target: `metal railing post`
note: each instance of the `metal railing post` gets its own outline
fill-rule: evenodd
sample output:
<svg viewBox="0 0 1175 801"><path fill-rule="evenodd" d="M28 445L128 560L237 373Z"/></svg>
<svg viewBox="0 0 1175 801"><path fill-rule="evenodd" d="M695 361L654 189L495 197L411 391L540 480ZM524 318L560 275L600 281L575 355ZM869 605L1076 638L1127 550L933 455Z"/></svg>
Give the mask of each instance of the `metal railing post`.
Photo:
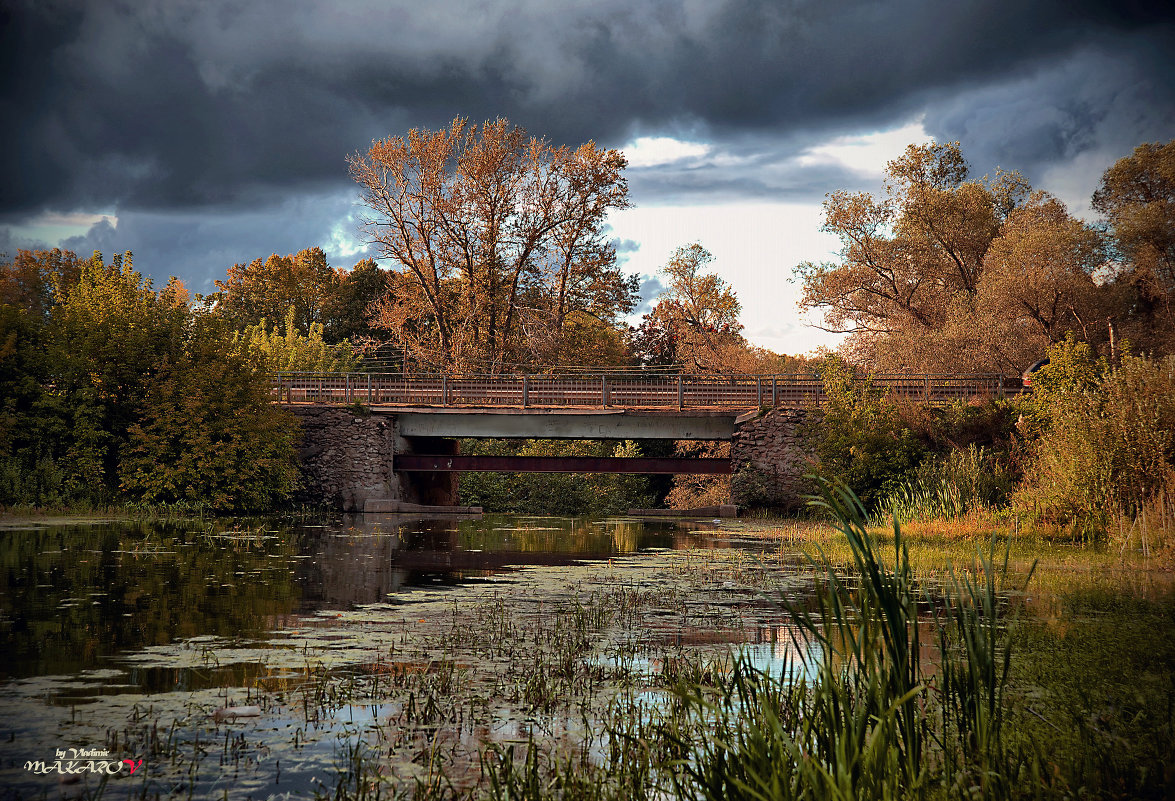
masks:
<svg viewBox="0 0 1175 801"><path fill-rule="evenodd" d="M523 375L522 398L522 408L527 408L529 404L529 375Z"/></svg>
<svg viewBox="0 0 1175 801"><path fill-rule="evenodd" d="M683 377L680 373L677 378L677 401L678 409L680 410L684 409L684 384Z"/></svg>
<svg viewBox="0 0 1175 801"><path fill-rule="evenodd" d="M447 375L442 375L442 392L441 394L442 406L448 406L448 388Z"/></svg>
<svg viewBox="0 0 1175 801"><path fill-rule="evenodd" d="M762 408L763 403L762 402L762 381L761 377L756 377L757 407Z"/></svg>
<svg viewBox="0 0 1175 801"><path fill-rule="evenodd" d="M776 408L778 405L778 398L777 377L773 375L771 381L772 403L772 408Z"/></svg>
<svg viewBox="0 0 1175 801"><path fill-rule="evenodd" d="M924 403L929 404L930 398L930 375L925 373L924 380Z"/></svg>
<svg viewBox="0 0 1175 801"><path fill-rule="evenodd" d="M352 394L351 385L351 373L346 373L345 380L344 403L350 403L352 399L351 394Z"/></svg>
<svg viewBox="0 0 1175 801"><path fill-rule="evenodd" d="M606 374L601 374L601 388L602 406L606 408L609 404L607 378Z"/></svg>
<svg viewBox="0 0 1175 801"><path fill-rule="evenodd" d="M372 377L370 371L367 374L367 399L368 405L372 405Z"/></svg>

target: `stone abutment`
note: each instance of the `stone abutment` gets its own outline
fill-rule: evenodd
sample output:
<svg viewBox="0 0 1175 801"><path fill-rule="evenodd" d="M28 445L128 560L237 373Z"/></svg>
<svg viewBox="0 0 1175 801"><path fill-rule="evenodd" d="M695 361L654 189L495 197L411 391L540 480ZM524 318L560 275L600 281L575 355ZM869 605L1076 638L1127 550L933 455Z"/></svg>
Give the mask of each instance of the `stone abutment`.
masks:
<svg viewBox="0 0 1175 801"><path fill-rule="evenodd" d="M456 440L442 438L404 437L399 435L396 416L358 413L347 407L319 405L295 405L286 407L301 423L303 435L299 453L303 482L302 496L305 503L322 504L345 511L362 511L369 500L397 501L434 506L454 506L457 502L457 473L396 473L395 455L416 453L443 454L458 452Z"/></svg>
<svg viewBox="0 0 1175 801"><path fill-rule="evenodd" d="M736 428L732 443L732 501L741 508L767 507L788 510L802 507L805 495L813 489L804 476L811 471L813 451L808 430L819 421L820 410L775 408L743 423Z"/></svg>

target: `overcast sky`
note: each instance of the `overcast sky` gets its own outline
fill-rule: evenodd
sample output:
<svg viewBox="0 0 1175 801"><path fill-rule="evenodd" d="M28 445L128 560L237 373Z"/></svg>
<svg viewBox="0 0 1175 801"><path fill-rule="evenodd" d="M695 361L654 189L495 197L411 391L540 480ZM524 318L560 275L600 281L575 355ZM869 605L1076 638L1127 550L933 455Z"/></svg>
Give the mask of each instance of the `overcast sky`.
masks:
<svg viewBox="0 0 1175 801"><path fill-rule="evenodd" d="M476 121L502 116L558 143L596 142L626 150L632 208L610 218L628 270L645 276L646 292L656 291L655 272L675 247L698 240L715 254L715 267L734 287L744 305L745 334L755 343L794 354L835 342L807 324L794 306L800 287L788 281L795 263L833 258L836 242L820 232L822 199L836 189L880 190L883 165L912 142L959 140L977 176L1000 167L1019 170L1083 215L1103 170L1141 142L1175 138L1175 25L1170 3L1134 1L1110 3L892 0L888 2L664 0L353 2L335 0L0 0L4 138L0 207L0 251L59 245L84 253L132 250L137 268L161 282L174 273L202 292L233 263L321 245L335 266L350 267L359 257L357 191L347 175L345 156L414 127L441 127L458 114Z"/></svg>

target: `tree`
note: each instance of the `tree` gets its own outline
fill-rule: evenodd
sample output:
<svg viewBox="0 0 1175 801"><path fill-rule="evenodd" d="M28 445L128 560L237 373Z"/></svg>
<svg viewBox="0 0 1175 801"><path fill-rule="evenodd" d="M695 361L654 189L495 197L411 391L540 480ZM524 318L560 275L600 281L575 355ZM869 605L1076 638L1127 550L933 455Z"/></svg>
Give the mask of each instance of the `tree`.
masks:
<svg viewBox="0 0 1175 801"><path fill-rule="evenodd" d="M1074 332L1082 341L1096 341L1105 331L1104 303L1092 276L1105 260L1101 238L1096 231L1071 216L1060 201L1039 191L1023 206L1012 211L988 251L975 295L975 315L966 315L957 323L973 328L982 356L980 366L994 365L1006 372L1015 372L1039 358L1046 348Z"/></svg>
<svg viewBox="0 0 1175 801"><path fill-rule="evenodd" d="M323 337L327 343L337 343L347 340L355 344L377 339L378 331L371 323L371 314L376 303L388 293L391 287L388 274L371 259L364 259L355 264L350 272L340 274L339 279L333 290L325 299L322 310Z"/></svg>
<svg viewBox="0 0 1175 801"><path fill-rule="evenodd" d="M54 249L47 251L35 251L19 250L16 257L0 266L0 303L25 309L38 318L46 317L54 305L62 299L65 293L81 276L83 261L73 252Z"/></svg>
<svg viewBox="0 0 1175 801"><path fill-rule="evenodd" d="M295 309L291 306L286 312L283 328L275 325L271 329L266 319L233 334L233 349L236 356L246 361L255 372L268 378L270 373L279 371L296 372L347 372L355 369L359 360L349 342L345 341L332 345L325 343L322 323L312 323L307 334L300 333L295 324Z"/></svg>
<svg viewBox="0 0 1175 801"><path fill-rule="evenodd" d="M741 306L734 292L720 276L705 272L714 257L698 243L678 248L661 271L667 282L655 308L645 318L635 337L635 346L648 364L672 364L687 372L743 372L746 344L741 335L742 326L738 318Z"/></svg>
<svg viewBox="0 0 1175 801"><path fill-rule="evenodd" d="M130 426L118 469L121 489L131 497L153 503L184 502L205 505L219 511L267 510L288 499L297 486L298 473L294 460L298 428L296 420L271 400L266 376L257 374L232 339L212 320L197 321L183 351L162 361L145 397L142 412Z"/></svg>
<svg viewBox="0 0 1175 801"><path fill-rule="evenodd" d="M257 259L247 264L240 263L230 267L225 280L214 282L219 291L203 299L212 309L238 329L258 323L261 319L284 320L287 309L294 308L294 325L305 335L313 323L323 323L324 309L341 278L329 265L321 248L311 247L287 256L272 255L265 260Z"/></svg>
<svg viewBox="0 0 1175 801"><path fill-rule="evenodd" d="M1028 186L1017 173L998 172L995 179L970 180L958 143L910 145L903 156L887 165L886 197L879 199L867 193L834 192L825 202L825 230L837 235L842 243L840 263L801 263L796 271L805 283L801 306L822 312L826 329L850 333L850 350L864 361L883 367L910 367L909 358L926 352L918 346L943 329L952 312L952 304L968 304L977 290L984 268L984 259L1006 216L1021 203Z"/></svg>
<svg viewBox="0 0 1175 801"><path fill-rule="evenodd" d="M270 401L267 375L255 370L232 349L233 337L220 317L193 312L182 283L174 278L159 292L133 268L131 253L117 254L108 265L99 253L84 261L67 252L22 255L1 270L4 303L0 304L0 504L102 502L131 498L153 501L196 501L221 509L265 506L287 497L294 475L292 437L297 425Z"/></svg>
<svg viewBox="0 0 1175 801"><path fill-rule="evenodd" d="M407 290L380 303L375 323L392 332L415 360L430 367L451 370L486 369L493 371L534 358L533 350L550 349L548 331L561 332L571 311L582 311L608 322L632 309L637 287L615 269L615 253L602 234L607 211L628 206L623 154L587 143L573 150L536 139L503 118L477 126L457 117L446 130L412 130L405 136L376 141L365 155L356 154L348 160L370 214L364 227L380 258L390 260L409 277Z"/></svg>
<svg viewBox="0 0 1175 801"><path fill-rule="evenodd" d="M830 480L839 479L852 489L869 509L875 509L880 502L904 481L912 477L924 453L923 445L900 418L897 407L872 386L855 380L853 367L837 357L827 359L821 369L824 398L819 419L810 422L809 431L818 460L817 473Z"/></svg>
<svg viewBox="0 0 1175 801"><path fill-rule="evenodd" d="M1175 204L1175 139L1165 144L1147 143L1138 146L1131 155L1121 159L1106 171L1093 197L1092 206L1107 217L1123 262L1118 282L1132 288L1121 317L1134 319L1127 321L1127 334L1142 346L1169 352L1175 351Z"/></svg>
<svg viewBox="0 0 1175 801"><path fill-rule="evenodd" d="M161 359L180 353L189 309L162 303L149 282L134 269L131 254L115 254L110 265L103 264L100 254L82 264L81 274L53 310L47 327L48 355L54 392L61 396L72 415L71 445L63 463L67 471L80 485L89 482L114 492L119 450L140 410Z"/></svg>

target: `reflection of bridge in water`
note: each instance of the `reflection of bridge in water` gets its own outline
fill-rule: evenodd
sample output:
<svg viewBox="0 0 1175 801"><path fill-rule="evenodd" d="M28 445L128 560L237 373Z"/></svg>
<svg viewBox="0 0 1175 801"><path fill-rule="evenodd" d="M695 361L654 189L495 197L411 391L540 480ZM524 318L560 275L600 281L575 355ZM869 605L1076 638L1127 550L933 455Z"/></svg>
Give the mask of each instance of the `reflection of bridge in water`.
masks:
<svg viewBox="0 0 1175 801"><path fill-rule="evenodd" d="M338 449L325 422L309 435L304 457L347 450L350 463L375 465L367 473L381 472L384 461L391 465L390 489L381 490L379 482L339 479L343 508L366 509L367 499L394 499L444 505L456 504L456 482L444 476L466 471L600 473L732 473L732 461L751 462L784 481L799 463L794 457L800 418L827 398L821 380L815 373L759 376L678 375L615 372L590 374L464 375L361 373L278 373L273 380L273 397L306 419L326 409L359 405L393 432L387 453L357 455L354 440ZM734 441L736 450L756 438L773 441L768 453L719 459L677 458L460 456L456 441L462 438ZM889 396L927 404L943 404L979 397L1004 396L1006 379L1000 374L888 374L857 377ZM756 419L771 415L780 418L769 426ZM317 469L328 472L338 469L338 460Z"/></svg>
<svg viewBox="0 0 1175 801"><path fill-rule="evenodd" d="M309 605L337 608L381 602L411 586L442 586L477 580L492 574L527 566L560 566L628 555L652 548L686 549L736 547L709 521L628 520L624 519L490 517L464 520L405 515L345 516L342 531L323 531L311 540L310 558L301 571Z"/></svg>

